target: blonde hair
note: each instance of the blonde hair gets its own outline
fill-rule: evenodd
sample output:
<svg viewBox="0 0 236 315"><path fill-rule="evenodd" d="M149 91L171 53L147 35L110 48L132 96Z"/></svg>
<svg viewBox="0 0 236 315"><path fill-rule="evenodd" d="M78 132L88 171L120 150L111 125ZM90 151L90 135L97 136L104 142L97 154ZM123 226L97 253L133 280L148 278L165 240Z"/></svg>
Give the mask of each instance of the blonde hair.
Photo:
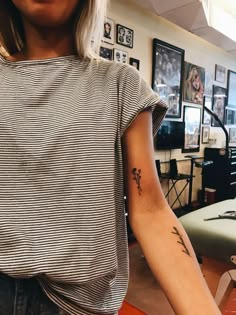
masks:
<svg viewBox="0 0 236 315"><path fill-rule="evenodd" d="M99 48L103 32L103 27L105 19L108 0L79 0L75 30L75 45L77 49L77 52L80 58L86 58L93 59L98 57L97 53ZM0 47L1 45L0 54L6 54L12 55L20 51L24 46L25 42L24 31L20 13L10 0L0 0Z"/></svg>

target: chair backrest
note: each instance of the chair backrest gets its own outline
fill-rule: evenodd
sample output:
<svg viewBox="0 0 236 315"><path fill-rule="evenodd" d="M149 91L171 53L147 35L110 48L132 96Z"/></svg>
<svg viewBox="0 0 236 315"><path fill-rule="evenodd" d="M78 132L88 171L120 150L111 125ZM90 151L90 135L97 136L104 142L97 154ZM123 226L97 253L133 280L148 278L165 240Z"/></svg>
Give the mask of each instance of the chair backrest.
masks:
<svg viewBox="0 0 236 315"><path fill-rule="evenodd" d="M169 175L172 177L176 177L178 175L177 160L175 159L171 159L170 162Z"/></svg>
<svg viewBox="0 0 236 315"><path fill-rule="evenodd" d="M157 172L159 177L161 176L161 169L160 160L155 160Z"/></svg>

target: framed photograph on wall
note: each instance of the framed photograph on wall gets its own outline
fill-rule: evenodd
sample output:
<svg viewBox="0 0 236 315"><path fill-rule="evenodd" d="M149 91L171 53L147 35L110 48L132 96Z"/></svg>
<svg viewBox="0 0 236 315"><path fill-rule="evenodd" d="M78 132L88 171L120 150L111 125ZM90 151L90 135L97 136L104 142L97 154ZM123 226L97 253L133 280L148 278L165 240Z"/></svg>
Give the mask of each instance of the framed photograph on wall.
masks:
<svg viewBox="0 0 236 315"><path fill-rule="evenodd" d="M234 110L226 108L225 121L225 125L236 125L236 109Z"/></svg>
<svg viewBox="0 0 236 315"><path fill-rule="evenodd" d="M195 65L188 62L185 62L185 64L184 69L185 67L184 76L184 95L183 97L184 101L193 103L203 105L204 92L205 80L205 69L201 67Z"/></svg>
<svg viewBox="0 0 236 315"><path fill-rule="evenodd" d="M200 137L201 117L201 108L199 107L188 106L184 106L184 112L185 132L184 147L182 150L183 153L192 152L199 152L200 148Z"/></svg>
<svg viewBox="0 0 236 315"><path fill-rule="evenodd" d="M118 24L117 25L116 40L117 44L118 44L131 48L133 48L134 32L133 30L125 26Z"/></svg>
<svg viewBox="0 0 236 315"><path fill-rule="evenodd" d="M113 61L113 50L109 48L100 46L100 50L99 55L103 58L111 61L112 59Z"/></svg>
<svg viewBox="0 0 236 315"><path fill-rule="evenodd" d="M232 145L232 143L236 144L236 128L229 128L229 143L231 143Z"/></svg>
<svg viewBox="0 0 236 315"><path fill-rule="evenodd" d="M225 113L226 101L226 89L218 86L213 85L213 95L212 99L213 103L212 108L213 112L216 113L216 114L222 123L224 124ZM212 121L211 125L214 127L220 127L219 123L213 118L212 117Z"/></svg>
<svg viewBox="0 0 236 315"><path fill-rule="evenodd" d="M115 48L113 52L114 61L121 63L128 63L128 53L126 51L120 50Z"/></svg>
<svg viewBox="0 0 236 315"><path fill-rule="evenodd" d="M206 126L202 126L202 144L207 144L209 143L210 127Z"/></svg>
<svg viewBox="0 0 236 315"><path fill-rule="evenodd" d="M129 60L129 64L136 68L138 71L140 67L140 60L134 58L130 58Z"/></svg>
<svg viewBox="0 0 236 315"><path fill-rule="evenodd" d="M226 68L222 66L216 64L215 67L215 81L219 82L220 83L224 84L226 79Z"/></svg>
<svg viewBox="0 0 236 315"><path fill-rule="evenodd" d="M203 106L202 124L206 125L210 125L211 123L211 115L206 112L206 109L205 111ZM204 100L203 102L204 106L208 107L206 108L212 109L212 97L208 96L204 96Z"/></svg>
<svg viewBox="0 0 236 315"><path fill-rule="evenodd" d="M105 18L104 25L103 36L102 41L103 41L110 44L114 44L115 36L115 21L109 18Z"/></svg>
<svg viewBox="0 0 236 315"><path fill-rule="evenodd" d="M230 107L235 107L236 109L236 72L229 70L228 72L227 89L227 106Z"/></svg>
<svg viewBox="0 0 236 315"><path fill-rule="evenodd" d="M163 100L166 101L169 106L166 116L168 118L181 118L182 90L182 80L183 76L184 56L185 51L182 49L160 40L155 38L153 41L153 56L152 79L152 87L154 91L158 93Z"/></svg>

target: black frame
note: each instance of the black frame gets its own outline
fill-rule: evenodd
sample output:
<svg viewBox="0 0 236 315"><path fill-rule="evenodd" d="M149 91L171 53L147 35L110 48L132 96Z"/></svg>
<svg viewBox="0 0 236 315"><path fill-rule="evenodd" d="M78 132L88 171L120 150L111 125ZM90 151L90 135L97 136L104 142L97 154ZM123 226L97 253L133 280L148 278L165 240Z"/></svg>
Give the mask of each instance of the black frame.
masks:
<svg viewBox="0 0 236 315"><path fill-rule="evenodd" d="M152 86L153 90L159 94L161 98L166 101L169 106L166 116L168 118L181 118L182 100L182 85L184 70L184 60L185 50L163 41L155 38L153 40L153 56L152 79ZM166 64L166 70L164 67ZM174 66L177 69L173 69Z"/></svg>
<svg viewBox="0 0 236 315"><path fill-rule="evenodd" d="M236 72L232 71L233 70L228 70L227 83L227 106L236 108Z"/></svg>
<svg viewBox="0 0 236 315"><path fill-rule="evenodd" d="M102 58L112 61L113 59L113 49L108 48L106 47L100 46L99 54Z"/></svg>
<svg viewBox="0 0 236 315"><path fill-rule="evenodd" d="M130 57L129 62L129 64L136 68L138 71L140 67L140 60Z"/></svg>
<svg viewBox="0 0 236 315"><path fill-rule="evenodd" d="M199 152L200 150L200 145L201 125L201 109L200 107L196 107L184 105L184 113L185 131L185 135L184 146L182 150L183 153L194 152ZM198 111L198 118L200 118L196 121L191 120L187 119L186 118L187 111L193 111L192 116L196 120L197 116L196 112ZM188 138L192 140L198 140L196 141L190 141L194 143L188 143L190 142L185 140ZM198 129L196 134L196 128ZM193 139L197 136L197 139Z"/></svg>
<svg viewBox="0 0 236 315"><path fill-rule="evenodd" d="M223 125L225 122L225 114L226 104L227 90L224 88L220 86L213 85L212 107L213 112L217 114L218 117L222 123ZM212 117L211 126L214 127L220 127L219 123Z"/></svg>
<svg viewBox="0 0 236 315"><path fill-rule="evenodd" d="M116 27L116 43L120 45L127 46L125 47L133 48L134 35L134 31L131 29L123 25L119 24L117 24ZM123 29L124 33L121 37L119 33L121 29L122 31Z"/></svg>
<svg viewBox="0 0 236 315"><path fill-rule="evenodd" d="M226 107L225 116L225 123L223 124L228 125L236 125L236 107L235 109L227 108Z"/></svg>

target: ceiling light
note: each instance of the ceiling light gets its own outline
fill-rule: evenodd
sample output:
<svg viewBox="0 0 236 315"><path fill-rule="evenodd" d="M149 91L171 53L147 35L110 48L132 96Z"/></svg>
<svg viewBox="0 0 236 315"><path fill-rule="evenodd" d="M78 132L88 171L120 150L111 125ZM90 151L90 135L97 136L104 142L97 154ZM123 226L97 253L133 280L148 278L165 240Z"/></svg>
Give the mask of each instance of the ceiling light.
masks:
<svg viewBox="0 0 236 315"><path fill-rule="evenodd" d="M236 41L236 31L235 33L236 25L236 4L235 0L202 0L202 4L206 17L209 26L215 29L221 33L228 37L234 41Z"/></svg>

